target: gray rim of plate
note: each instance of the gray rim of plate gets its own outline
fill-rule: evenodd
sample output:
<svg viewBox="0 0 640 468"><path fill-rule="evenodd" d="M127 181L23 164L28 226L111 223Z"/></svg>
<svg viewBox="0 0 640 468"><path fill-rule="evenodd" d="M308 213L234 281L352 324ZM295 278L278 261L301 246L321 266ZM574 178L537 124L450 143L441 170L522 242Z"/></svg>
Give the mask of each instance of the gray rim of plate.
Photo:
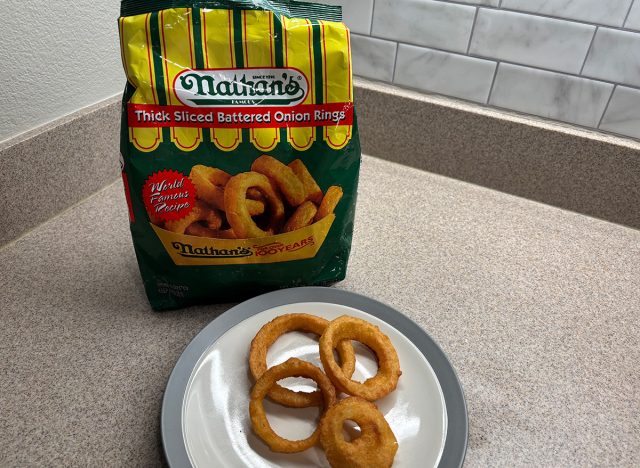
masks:
<svg viewBox="0 0 640 468"><path fill-rule="evenodd" d="M367 297L347 291L324 287L302 287L274 291L243 302L223 313L206 326L188 345L177 362L169 378L163 399L161 422L162 438L166 459L171 468L192 468L184 441L182 429L182 409L188 383L194 369L204 352L218 339L230 329L251 316L272 308L293 303L308 302L322 302L342 305L354 308L370 314L384 321L405 335L416 346L429 362L435 373L441 386L445 401L448 421L444 450L438 468L458 468L462 466L466 452L468 437L468 415L462 387L452 366L444 353L422 328L406 316L389 306Z"/></svg>

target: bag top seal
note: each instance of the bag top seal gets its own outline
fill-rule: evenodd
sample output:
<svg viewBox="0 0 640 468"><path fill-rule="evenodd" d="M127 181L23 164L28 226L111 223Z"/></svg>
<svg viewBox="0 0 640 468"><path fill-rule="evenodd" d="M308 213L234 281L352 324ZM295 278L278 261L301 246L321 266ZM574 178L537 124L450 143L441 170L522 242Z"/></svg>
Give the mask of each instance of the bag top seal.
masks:
<svg viewBox="0 0 640 468"><path fill-rule="evenodd" d="M234 9L249 10L267 10L291 18L304 18L315 20L342 22L342 6L328 5L292 0L157 0L153 2L146 0L121 0L121 17L157 12L164 9L178 8Z"/></svg>

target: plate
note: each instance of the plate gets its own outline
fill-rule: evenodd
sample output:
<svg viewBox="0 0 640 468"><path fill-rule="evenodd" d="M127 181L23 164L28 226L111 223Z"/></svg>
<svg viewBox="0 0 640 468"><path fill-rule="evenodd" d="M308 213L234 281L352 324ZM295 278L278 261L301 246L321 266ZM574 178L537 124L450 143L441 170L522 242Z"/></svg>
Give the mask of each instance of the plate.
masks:
<svg viewBox="0 0 640 468"><path fill-rule="evenodd" d="M390 338L397 350L403 372L396 390L376 403L396 435L399 445L393 467L461 467L467 446L468 422L463 392L453 369L441 349L419 326L395 309L364 296L332 288L304 287L277 291L253 298L230 309L204 328L187 347L178 361L169 379L163 401L161 426L165 455L171 468L220 466L231 467L329 467L321 448L314 448L298 454L279 454L271 452L252 432L248 412L249 398L252 382L248 369L248 353L250 342L262 325L282 314L301 312L322 316L329 320L345 314L364 319L376 325ZM314 429L319 412L317 408L293 409L264 401L273 429L284 437L295 439L307 438ZM297 332L282 335L269 350L266 363L271 366L292 357L299 357L321 367L318 354L317 341L313 336ZM356 344L357 364L354 379L363 380L375 374L377 369L375 357L366 347ZM281 383L295 390L312 390L307 380L290 378Z"/></svg>

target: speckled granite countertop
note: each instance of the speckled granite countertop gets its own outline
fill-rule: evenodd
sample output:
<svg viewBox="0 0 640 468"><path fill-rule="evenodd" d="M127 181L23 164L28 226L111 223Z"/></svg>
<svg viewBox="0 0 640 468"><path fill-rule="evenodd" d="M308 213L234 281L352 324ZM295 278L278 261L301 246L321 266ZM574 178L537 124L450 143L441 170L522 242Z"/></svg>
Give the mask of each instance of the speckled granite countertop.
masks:
<svg viewBox="0 0 640 468"><path fill-rule="evenodd" d="M640 232L612 224L372 158L364 158L354 248L347 279L335 287L359 292L397 307L425 328L450 357L466 392L470 421L470 437L466 463L467 467L570 466L640 466L640 316ZM128 230L127 212L121 185L117 182L0 250L0 396L0 466L152 466L162 464L159 425L161 398L171 369L190 338L231 305L216 305L160 314L151 312L144 294Z"/></svg>

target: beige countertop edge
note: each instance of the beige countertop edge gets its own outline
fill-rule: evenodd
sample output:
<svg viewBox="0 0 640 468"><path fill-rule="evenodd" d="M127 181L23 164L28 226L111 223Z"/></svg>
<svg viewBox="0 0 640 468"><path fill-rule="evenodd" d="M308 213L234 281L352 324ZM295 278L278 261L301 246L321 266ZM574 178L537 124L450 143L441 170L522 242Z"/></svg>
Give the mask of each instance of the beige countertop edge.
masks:
<svg viewBox="0 0 640 468"><path fill-rule="evenodd" d="M353 248L347 279L334 287L365 294L396 307L423 327L447 353L462 382L469 410L470 436L465 467L586 466L634 467L640 465L640 375L636 370L640 355L640 231L366 156L362 171ZM231 305L212 305L159 314L152 312L145 297L128 229L127 210L120 182L114 183L0 250L0 307L3 317L0 339L0 466L151 466L162 464L159 428L161 398L171 369L187 343L208 323Z"/></svg>

